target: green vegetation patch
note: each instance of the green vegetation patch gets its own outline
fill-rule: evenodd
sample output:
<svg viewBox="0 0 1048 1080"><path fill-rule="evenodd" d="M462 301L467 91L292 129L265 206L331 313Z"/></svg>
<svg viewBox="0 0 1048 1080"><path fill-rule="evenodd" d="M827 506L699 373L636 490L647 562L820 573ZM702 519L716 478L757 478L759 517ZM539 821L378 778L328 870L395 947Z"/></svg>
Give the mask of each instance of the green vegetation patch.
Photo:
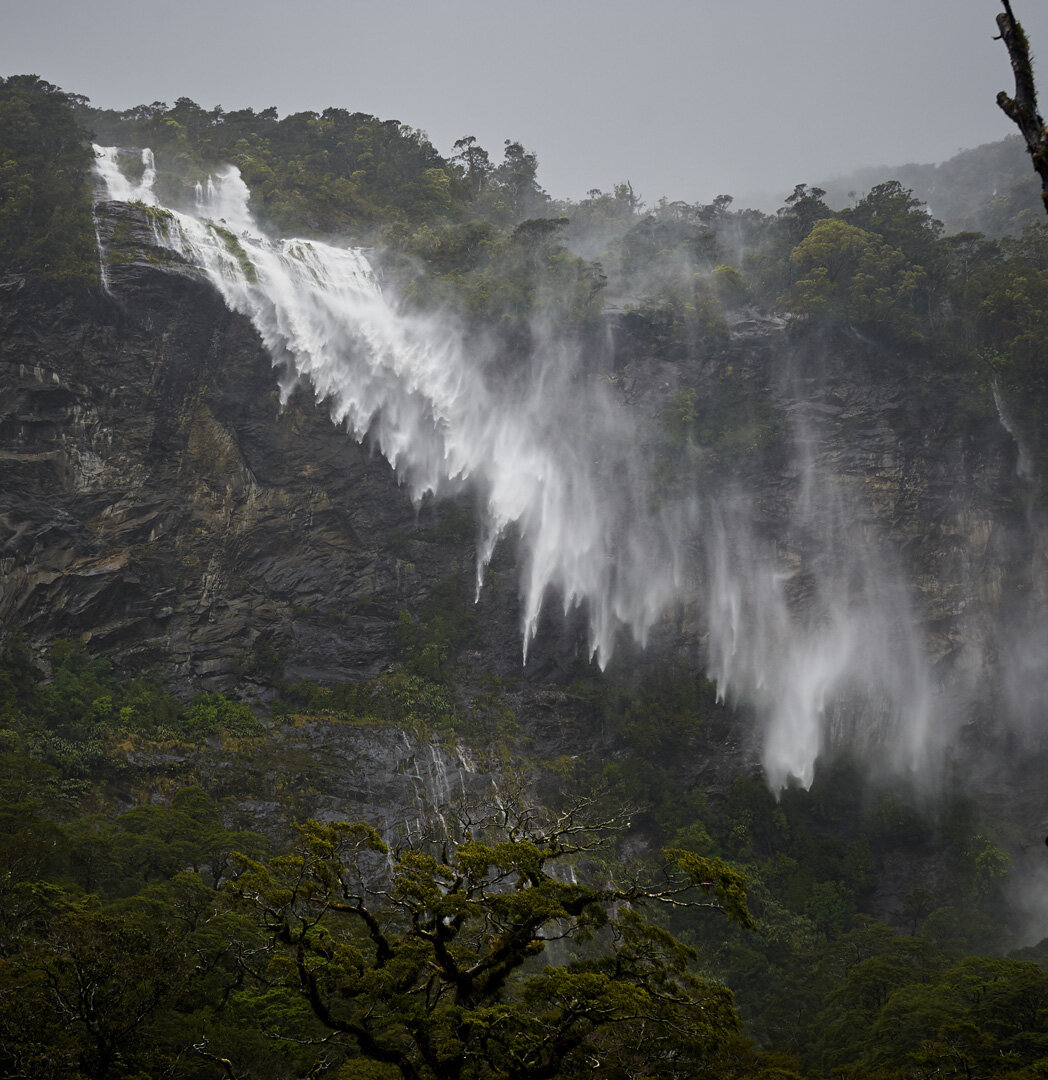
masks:
<svg viewBox="0 0 1048 1080"><path fill-rule="evenodd" d="M240 268L245 278L249 283L256 284L258 279L256 270L239 240L233 232L212 222L209 227L222 241L227 251L233 256Z"/></svg>
<svg viewBox="0 0 1048 1080"><path fill-rule="evenodd" d="M99 267L92 212L90 174L93 161L91 149L73 111L74 98L32 75L15 75L0 79L0 265L5 272L22 274L32 280L70 285L98 285Z"/></svg>

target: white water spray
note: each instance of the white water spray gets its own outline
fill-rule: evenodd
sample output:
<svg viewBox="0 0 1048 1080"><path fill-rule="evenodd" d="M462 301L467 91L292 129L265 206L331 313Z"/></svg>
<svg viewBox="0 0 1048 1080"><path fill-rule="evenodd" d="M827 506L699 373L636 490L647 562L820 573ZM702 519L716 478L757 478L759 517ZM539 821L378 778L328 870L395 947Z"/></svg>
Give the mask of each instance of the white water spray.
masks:
<svg viewBox="0 0 1048 1080"><path fill-rule="evenodd" d="M153 221L157 239L205 271L231 308L249 317L273 359L306 380L355 439L372 438L416 501L471 486L479 496L478 592L499 539L515 527L522 543L522 632L525 657L546 599L559 593L565 610L585 606L591 654L605 665L623 627L641 643L671 603L702 596L711 670L722 692L756 707L765 721L764 763L772 786L783 786L791 776L809 785L817 757L843 728L901 768L918 767L930 740L932 693L917 629L900 577L853 528L854 510L807 460L796 524L813 539L815 586L803 604L790 603L789 570L768 543L755 540L747 500L733 494L703 494L704 512L657 509L648 494L635 422L581 366L575 346L536 326L536 351L526 375L510 389L485 377L487 358L470 356L457 329L445 319L398 312L384 296L362 251L312 241L268 239L249 214L248 188L232 166L195 188L195 212ZM134 185L122 175L114 148L97 148L98 171L112 199L156 204L152 155L142 151L142 179Z"/></svg>
<svg viewBox="0 0 1048 1080"><path fill-rule="evenodd" d="M139 152L123 152L117 147L105 147L94 145L96 169L106 188L108 198L113 201L132 202L140 202L149 205L157 205L157 198L153 191L156 178L155 162L153 152L147 148ZM130 153L139 157L142 168L141 177L137 183L128 179L121 168L119 160L123 153Z"/></svg>
<svg viewBox="0 0 1048 1080"><path fill-rule="evenodd" d="M230 307L250 318L275 362L289 364L356 439L372 438L416 501L473 485L481 499L477 581L478 592L498 541L512 527L519 529L524 555L522 578L524 651L532 643L546 597L559 593L566 610L585 603L589 617L591 653L603 664L610 658L618 629L627 626L641 642L680 584L670 519L650 511L632 456L637 440L628 416L593 384L579 394L577 360L566 346L547 334L529 386L522 392L495 392L446 320L398 314L384 296L362 251L312 241L267 239L248 210L249 192L237 169L230 167L196 188L195 214L171 212L156 225L157 239L205 270ZM156 171L148 170L134 186L120 175L115 149L97 148L99 171L113 200L157 203L150 186Z"/></svg>
<svg viewBox="0 0 1048 1080"><path fill-rule="evenodd" d="M796 508L790 531L811 549L805 571L785 569L775 551L753 533L753 503L741 492L719 499L708 533L709 670L724 695L741 699L756 708L766 730L762 758L771 787L783 788L792 777L807 787L812 783L816 758L835 741L858 749L865 758L903 772L916 772L928 765L935 749L936 697L926 662L917 620L900 576L866 537L859 514L833 482L822 477L813 487L819 497Z"/></svg>

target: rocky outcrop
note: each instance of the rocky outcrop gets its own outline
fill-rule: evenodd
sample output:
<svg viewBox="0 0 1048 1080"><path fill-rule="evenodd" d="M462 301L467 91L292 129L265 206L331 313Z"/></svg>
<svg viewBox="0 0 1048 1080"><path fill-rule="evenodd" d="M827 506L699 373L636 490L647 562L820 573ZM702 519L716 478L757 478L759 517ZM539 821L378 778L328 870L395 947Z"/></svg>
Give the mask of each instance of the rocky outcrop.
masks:
<svg viewBox="0 0 1048 1080"><path fill-rule="evenodd" d="M440 817L458 805L490 805L499 795L502 762L485 757L478 760L464 743L449 735L443 738L390 726L313 717L285 724L256 739L213 738L203 745L176 743L156 744L132 738L126 749L127 768L115 783L119 796L128 804L144 801L164 802L174 790L197 783L226 806L231 824L286 842L292 840L290 824L304 819L370 821L391 841L439 828Z"/></svg>
<svg viewBox="0 0 1048 1080"><path fill-rule="evenodd" d="M116 659L139 665L161 656L182 676L220 679L246 663L259 640L284 646L292 673L321 679L371 676L390 662L398 607L411 605L431 584L463 569L472 544L427 543L427 531L440 529L441 508L413 509L386 463L333 427L324 408L299 391L281 408L276 373L248 321L229 312L206 280L155 247L144 212L121 204L102 204L97 215L110 252L107 296L6 294L2 298L2 493L0 497L0 620L38 639L79 635Z"/></svg>

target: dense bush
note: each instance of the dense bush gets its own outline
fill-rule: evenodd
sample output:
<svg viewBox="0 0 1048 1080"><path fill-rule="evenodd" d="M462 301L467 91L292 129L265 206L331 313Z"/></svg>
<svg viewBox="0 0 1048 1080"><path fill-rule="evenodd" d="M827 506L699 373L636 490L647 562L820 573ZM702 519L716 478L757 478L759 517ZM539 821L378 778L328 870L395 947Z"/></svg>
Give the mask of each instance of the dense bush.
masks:
<svg viewBox="0 0 1048 1080"><path fill-rule="evenodd" d="M35 280L66 284L95 284L98 279L98 261L91 211L91 192L88 171L94 158L73 113L74 98L35 76L0 77L0 266L3 272L16 272Z"/></svg>

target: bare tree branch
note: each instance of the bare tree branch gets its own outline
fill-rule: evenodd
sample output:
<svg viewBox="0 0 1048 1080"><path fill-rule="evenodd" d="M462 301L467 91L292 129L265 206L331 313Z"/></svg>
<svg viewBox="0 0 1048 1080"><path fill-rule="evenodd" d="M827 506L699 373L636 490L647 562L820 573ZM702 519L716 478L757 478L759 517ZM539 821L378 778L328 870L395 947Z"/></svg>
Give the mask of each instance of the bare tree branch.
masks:
<svg viewBox="0 0 1048 1080"><path fill-rule="evenodd" d="M200 1056L221 1066L228 1080L238 1080L238 1079L230 1059L213 1054L208 1051L208 1040L204 1037L201 1042L193 1045L193 1050Z"/></svg>
<svg viewBox="0 0 1048 1080"><path fill-rule="evenodd" d="M1019 129L1023 136L1034 167L1042 181L1042 200L1048 213L1048 128L1038 110L1037 97L1028 40L1022 27L1013 14L1009 0L1002 0L1004 11L996 16L1000 36L1008 49L1015 80L1015 96L1010 96L1004 91L997 93L997 104Z"/></svg>

